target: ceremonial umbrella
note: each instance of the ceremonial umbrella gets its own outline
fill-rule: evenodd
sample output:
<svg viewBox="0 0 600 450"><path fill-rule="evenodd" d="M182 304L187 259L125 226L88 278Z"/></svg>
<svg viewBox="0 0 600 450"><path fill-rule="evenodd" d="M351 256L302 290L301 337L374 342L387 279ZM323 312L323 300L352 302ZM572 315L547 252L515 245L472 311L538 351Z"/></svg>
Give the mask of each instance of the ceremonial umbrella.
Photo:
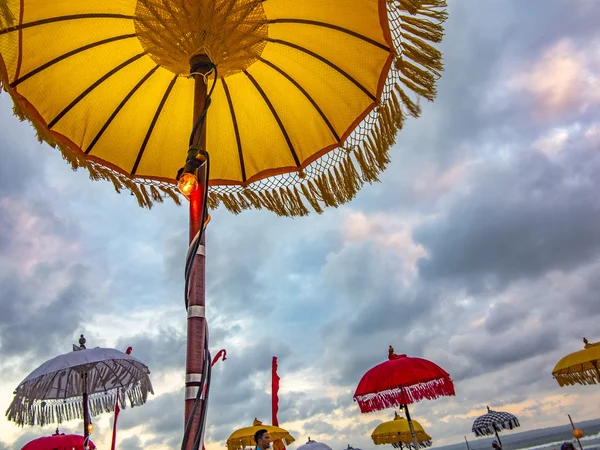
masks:
<svg viewBox="0 0 600 450"><path fill-rule="evenodd" d="M414 447L419 449L419 443L417 439L410 415L408 405L423 399L433 399L443 396L455 396L454 386L449 374L433 362L424 359L395 354L392 345L389 349L388 360L372 368L364 374L359 383L354 394L354 398L358 403L362 414L394 407L404 408L411 433Z"/></svg>
<svg viewBox="0 0 600 450"><path fill-rule="evenodd" d="M561 386L578 384L587 385L600 383L600 372L599 368L600 360L600 342L594 343L589 343L587 339L583 337L584 349L570 354L562 358L556 365L552 374L559 384Z"/></svg>
<svg viewBox="0 0 600 450"><path fill-rule="evenodd" d="M227 440L226 447L227 445L228 450L241 450L247 447L254 447L256 444L254 440L254 436L256 432L262 429L265 429L269 435L272 442L280 439L285 445L288 445L295 441L288 431L280 427L268 425L263 425L262 422L255 418L252 426L239 429L232 433Z"/></svg>
<svg viewBox="0 0 600 450"><path fill-rule="evenodd" d="M59 434L57 429L57 433L50 436L38 438L27 443L21 450L84 450L84 436L78 435L71 435ZM97 449L95 445L92 441L88 441L89 450Z"/></svg>
<svg viewBox="0 0 600 450"><path fill-rule="evenodd" d="M391 444L395 448L400 449L406 446L415 450L414 444L410 427L407 420L403 417L395 413L395 417L392 421L384 422L378 425L373 432L371 436L374 444L379 445ZM430 447L432 444L432 439L424 430L420 423L412 419L412 423L416 437L420 447Z"/></svg>
<svg viewBox="0 0 600 450"><path fill-rule="evenodd" d="M27 376L16 388L14 397L6 413L7 418L21 425L38 425L42 426L55 422L59 423L70 420L84 418L84 437L89 439L90 416L113 411L118 390L119 401L124 409L128 400L131 407L142 405L146 402L148 393L153 393L148 367L134 357L115 349L105 348L85 349L85 340L82 335L79 347L74 346L77 350L56 357L44 363Z"/></svg>
<svg viewBox="0 0 600 450"><path fill-rule="evenodd" d="M207 208L221 204L234 213L250 208L263 208L288 217L309 214L307 204L316 211L350 201L364 182L373 182L389 162L388 151L407 116L419 116L418 96L433 101L442 67L441 53L430 44L442 41L445 0L118 0L0 0L0 82L13 98L16 114L33 122L39 138L59 148L73 168L85 167L92 178L110 180L117 190L129 189L146 208L168 196L179 202L176 184L190 201L190 246L186 266L186 306L188 313L184 448L199 448L207 403L202 393L210 378L205 340L205 255L204 228L208 220Z"/></svg>
<svg viewBox="0 0 600 450"><path fill-rule="evenodd" d="M472 430L476 437L495 435L501 446L502 444L498 432L503 429L507 429L511 430L521 425L515 415L505 412L500 412L491 410L488 405L488 412L475 420L472 427Z"/></svg>

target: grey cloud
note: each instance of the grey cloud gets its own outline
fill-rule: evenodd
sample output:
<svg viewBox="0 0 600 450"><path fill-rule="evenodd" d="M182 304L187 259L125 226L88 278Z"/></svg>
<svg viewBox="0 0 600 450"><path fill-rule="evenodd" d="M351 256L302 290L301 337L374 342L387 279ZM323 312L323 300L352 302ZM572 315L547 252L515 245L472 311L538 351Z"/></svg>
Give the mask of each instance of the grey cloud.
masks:
<svg viewBox="0 0 600 450"><path fill-rule="evenodd" d="M0 318L0 335L2 352L7 357L26 357L27 364L32 370L42 362L59 354L70 351L70 344L74 336L83 329L86 321L86 313L93 298L84 281L88 274L88 268L81 265L66 267L60 264L55 267L46 267L38 270L37 275L29 279L25 279L12 272L5 273L0 284L3 314ZM38 301L40 292L44 293L45 277L65 277L70 281L63 287L46 295L43 302Z"/></svg>
<svg viewBox="0 0 600 450"><path fill-rule="evenodd" d="M532 153L518 158L516 162L505 169L491 168L478 171L476 184L470 194L458 198L443 217L419 228L413 236L427 249L428 257L420 261L419 268L422 277L431 280L452 277L459 277L472 280L473 289L482 290L487 279L494 286L505 286L507 282L524 277L534 277L553 269L569 270L593 259L600 247L600 202L595 200L598 187L596 177L576 171L577 158L586 157L588 166L600 168L600 158L577 152L569 155L563 166L553 164L544 156ZM579 182L570 182L576 176Z"/></svg>
<svg viewBox="0 0 600 450"><path fill-rule="evenodd" d="M147 334L130 337L121 337L115 347L124 349L130 346L133 348L134 354L137 358L149 367L152 372L155 370L166 370L176 367L184 367L185 363L186 341L186 337L183 331L172 328L160 329L157 336Z"/></svg>
<svg viewBox="0 0 600 450"><path fill-rule="evenodd" d="M144 446L142 442L138 436L133 436L123 440L119 445L123 448L129 450L143 450Z"/></svg>
<svg viewBox="0 0 600 450"><path fill-rule="evenodd" d="M327 434L335 434L336 428L325 420L309 420L304 422L304 430L308 435L313 434L320 434L318 435Z"/></svg>

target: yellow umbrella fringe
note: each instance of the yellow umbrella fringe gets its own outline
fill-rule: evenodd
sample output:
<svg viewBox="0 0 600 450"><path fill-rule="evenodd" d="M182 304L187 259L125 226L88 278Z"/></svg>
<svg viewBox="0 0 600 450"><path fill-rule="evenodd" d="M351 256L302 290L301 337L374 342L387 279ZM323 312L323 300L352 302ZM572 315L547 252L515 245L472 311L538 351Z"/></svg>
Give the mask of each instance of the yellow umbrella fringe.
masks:
<svg viewBox="0 0 600 450"><path fill-rule="evenodd" d="M303 195L313 209L313 210L319 214L321 214L323 211L319 204L319 203L315 198L310 192L305 184L301 184L300 187L301 192L298 192L298 188L294 187L295 190L298 196Z"/></svg>
<svg viewBox="0 0 600 450"><path fill-rule="evenodd" d="M579 372L565 373L557 373L553 374L560 386L573 385L578 384L585 385L589 385L596 384L600 383L600 377L596 368L591 368L584 371Z"/></svg>
<svg viewBox="0 0 600 450"><path fill-rule="evenodd" d="M407 444L412 443L412 438L411 433L400 432L398 433L394 433L372 436L373 443L376 445L386 445L397 444L401 442ZM416 436L419 443L431 441L432 439L428 434L422 431L415 431Z"/></svg>
<svg viewBox="0 0 600 450"><path fill-rule="evenodd" d="M209 206L212 210L222 204L228 210L236 214L247 209L267 209L283 216L302 216L309 213L304 200L318 213L322 213L322 206L338 206L351 200L364 183L379 181L378 175L389 163L389 148L394 144L396 133L402 128L405 117L404 107L407 113L414 117L420 116L421 108L407 93L406 89L432 102L437 93L435 83L443 68L442 53L427 42L439 43L442 39L444 30L441 24L447 17L445 0L388 0L391 4L402 12L400 20L390 25L400 27L399 57L394 62L397 78L386 98L378 108L379 117L375 116L375 123L352 152L338 160L326 173L316 175L308 170L306 178L298 178L296 174L285 175L275 188L266 183L264 189L261 183L244 187L214 186L209 191ZM117 192L125 188L131 191L136 197L140 206L150 208L154 202L161 202L167 195L180 205L181 199L176 186L150 180L134 179L99 164L88 161L78 149L72 149L58 141L46 127L26 112L15 106L15 114L23 120L28 119L34 126L40 140L59 148L65 160L69 162L73 169L86 168L92 179L103 179L111 182ZM0 19L7 21L13 13L8 9L6 0L0 0ZM5 80L0 78L0 86L9 93L17 106L16 98Z"/></svg>
<svg viewBox="0 0 600 450"><path fill-rule="evenodd" d="M418 14L419 10L423 5L423 0L396 0L389 3L396 3L396 7L401 10L407 11L411 14Z"/></svg>

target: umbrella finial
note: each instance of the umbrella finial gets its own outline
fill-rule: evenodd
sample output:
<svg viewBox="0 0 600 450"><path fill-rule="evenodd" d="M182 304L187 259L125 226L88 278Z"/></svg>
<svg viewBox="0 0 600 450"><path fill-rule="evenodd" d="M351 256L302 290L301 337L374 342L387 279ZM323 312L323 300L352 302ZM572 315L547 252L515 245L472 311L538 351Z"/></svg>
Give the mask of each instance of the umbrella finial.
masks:
<svg viewBox="0 0 600 450"><path fill-rule="evenodd" d="M393 356L395 356L394 349L392 345L389 345L388 358L389 359L393 359Z"/></svg>
<svg viewBox="0 0 600 450"><path fill-rule="evenodd" d="M487 406L488 413L489 412L491 411L489 406Z"/></svg>
<svg viewBox="0 0 600 450"><path fill-rule="evenodd" d="M85 343L86 345L86 340L83 334L81 334L79 340L80 348L85 349L86 349Z"/></svg>

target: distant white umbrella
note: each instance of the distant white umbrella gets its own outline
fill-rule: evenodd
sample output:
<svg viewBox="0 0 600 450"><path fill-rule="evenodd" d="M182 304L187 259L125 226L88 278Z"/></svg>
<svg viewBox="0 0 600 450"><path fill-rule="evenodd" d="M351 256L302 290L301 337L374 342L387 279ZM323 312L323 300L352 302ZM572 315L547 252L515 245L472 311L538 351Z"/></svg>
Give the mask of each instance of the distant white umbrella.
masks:
<svg viewBox="0 0 600 450"><path fill-rule="evenodd" d="M348 443L347 449L343 449L346 450L360 450L362 449L351 447Z"/></svg>
<svg viewBox="0 0 600 450"><path fill-rule="evenodd" d="M297 450L333 450L328 445L323 443L312 440L311 440L309 436L307 443L298 447Z"/></svg>
<svg viewBox="0 0 600 450"><path fill-rule="evenodd" d="M44 363L24 379L14 392L15 396L6 413L7 418L21 425L45 425L55 422L59 423L74 419L84 419L84 436L90 436L88 427L90 416L113 411L118 391L120 405L124 408L127 402L133 407L145 404L149 392L153 393L148 367L134 357L115 349L101 348L85 349L85 338L81 337L79 347L75 346L73 352L58 356Z"/></svg>

